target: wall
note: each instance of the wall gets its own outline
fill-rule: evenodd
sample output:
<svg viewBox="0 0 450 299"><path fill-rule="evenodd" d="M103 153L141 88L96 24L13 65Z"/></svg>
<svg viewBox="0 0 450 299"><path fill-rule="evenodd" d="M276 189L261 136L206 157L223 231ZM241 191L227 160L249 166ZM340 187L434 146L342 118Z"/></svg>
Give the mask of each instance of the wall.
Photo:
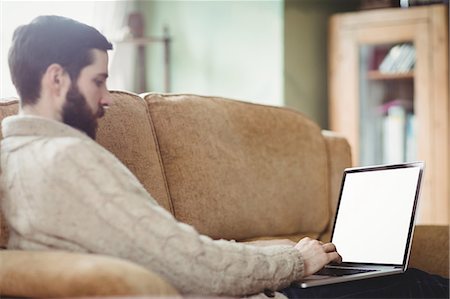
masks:
<svg viewBox="0 0 450 299"><path fill-rule="evenodd" d="M168 26L172 39L171 52L172 92L183 92L222 96L269 104L283 105L283 29L284 9L282 0L275 1L139 1L138 6L145 16L146 26L146 35L162 36L164 26ZM163 45L153 44L147 48L147 89L154 91L163 91Z"/></svg>
<svg viewBox="0 0 450 299"><path fill-rule="evenodd" d="M328 37L328 19L333 13L356 10L360 6L359 0L286 0L285 5L284 36L285 43L284 48L284 83L285 105L301 111L317 122L323 128L328 128L328 87L327 83Z"/></svg>

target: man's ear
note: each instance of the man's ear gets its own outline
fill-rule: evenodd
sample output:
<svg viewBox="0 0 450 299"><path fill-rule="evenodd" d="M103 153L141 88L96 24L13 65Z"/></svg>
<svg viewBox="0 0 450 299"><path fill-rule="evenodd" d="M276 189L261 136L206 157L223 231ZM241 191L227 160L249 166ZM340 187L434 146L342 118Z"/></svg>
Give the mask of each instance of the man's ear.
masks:
<svg viewBox="0 0 450 299"><path fill-rule="evenodd" d="M52 64L48 66L42 78L42 83L43 91L45 90L47 94L48 94L54 97L59 97L64 96L67 91L70 84L70 77L61 65L57 64Z"/></svg>

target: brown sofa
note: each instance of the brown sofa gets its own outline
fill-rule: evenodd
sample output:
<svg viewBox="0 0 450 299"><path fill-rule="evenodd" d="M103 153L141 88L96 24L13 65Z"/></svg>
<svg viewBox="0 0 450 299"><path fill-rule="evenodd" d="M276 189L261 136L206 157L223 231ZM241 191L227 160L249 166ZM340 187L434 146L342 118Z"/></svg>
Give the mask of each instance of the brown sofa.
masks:
<svg viewBox="0 0 450 299"><path fill-rule="evenodd" d="M328 240L343 168L350 166L351 155L349 146L345 139L331 132L323 131L313 122L300 113L286 108L272 107L214 97L183 95L146 94L140 97L131 93L112 91L114 103L100 123L97 141L118 157L137 177L158 202L178 219L194 226L198 231L211 237L247 241L262 239L287 238L296 241L305 236ZM107 295L173 295L177 293L164 279L133 263L111 257L55 251L41 252L5 250L0 250L0 296L49 297ZM410 265L448 277L448 226L417 226ZM17 101L0 102L0 118L17 113ZM3 224L1 228L0 247L6 248L8 228Z"/></svg>

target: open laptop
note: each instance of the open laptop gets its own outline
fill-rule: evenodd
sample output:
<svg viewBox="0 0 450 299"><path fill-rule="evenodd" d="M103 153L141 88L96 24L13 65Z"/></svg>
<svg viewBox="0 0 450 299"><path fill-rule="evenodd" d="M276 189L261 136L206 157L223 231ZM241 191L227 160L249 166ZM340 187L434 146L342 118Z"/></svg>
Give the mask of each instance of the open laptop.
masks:
<svg viewBox="0 0 450 299"><path fill-rule="evenodd" d="M331 240L335 245L343 260L342 264L330 264L316 274L304 278L299 284L303 288L400 273L406 271L414 228L415 215L423 173L424 163L420 162L353 168L345 169L342 182L340 194Z"/></svg>

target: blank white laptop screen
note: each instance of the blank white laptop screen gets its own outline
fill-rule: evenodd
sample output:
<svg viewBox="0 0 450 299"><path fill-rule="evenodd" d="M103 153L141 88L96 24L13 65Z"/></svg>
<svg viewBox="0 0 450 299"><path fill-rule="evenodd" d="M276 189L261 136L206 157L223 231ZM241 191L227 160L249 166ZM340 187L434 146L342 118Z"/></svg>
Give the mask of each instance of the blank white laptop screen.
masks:
<svg viewBox="0 0 450 299"><path fill-rule="evenodd" d="M363 172L350 172L346 174L332 240L342 257L344 262L391 264L399 265L403 262L407 240L420 172L419 166L395 169L385 169Z"/></svg>

